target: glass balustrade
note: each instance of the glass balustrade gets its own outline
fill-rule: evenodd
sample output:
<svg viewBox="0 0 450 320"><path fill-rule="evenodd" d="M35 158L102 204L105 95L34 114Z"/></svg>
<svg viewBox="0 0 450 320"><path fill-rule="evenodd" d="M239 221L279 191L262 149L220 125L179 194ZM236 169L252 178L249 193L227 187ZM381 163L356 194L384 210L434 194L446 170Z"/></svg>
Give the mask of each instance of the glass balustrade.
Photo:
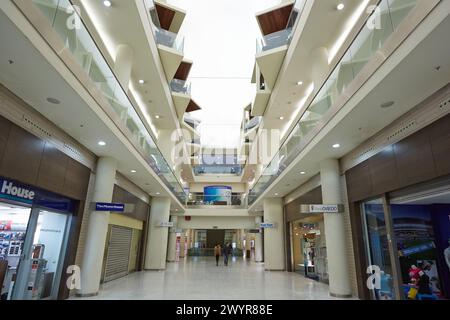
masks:
<svg viewBox="0 0 450 320"><path fill-rule="evenodd" d="M261 176L251 190L248 197L248 203L252 204L299 154L302 142L308 141L308 134L317 127L337 100L344 94L346 89L360 73L361 71L383 46L391 34L396 31L403 21L415 7L418 0L384 0L379 3L378 9L373 11L370 18L358 34L345 54L328 78L298 122L293 129L272 161L264 168Z"/></svg>
<svg viewBox="0 0 450 320"><path fill-rule="evenodd" d="M196 175L217 174L226 174L237 175L241 175L242 171L242 165L197 165L199 166L194 166L194 174Z"/></svg>
<svg viewBox="0 0 450 320"><path fill-rule="evenodd" d="M191 93L191 85L189 82L182 80L177 79L173 79L170 83L170 87L172 92L181 93L181 94L190 95Z"/></svg>
<svg viewBox="0 0 450 320"><path fill-rule="evenodd" d="M134 107L92 38L69 0L32 0L34 4L48 20L49 23L58 34L68 50L72 53L73 57L89 77L95 87L102 95L125 127L129 130L131 139L139 146L141 153L149 164L175 196L184 204L186 200L186 194L181 184L164 158ZM86 82L84 85L89 86Z"/></svg>
<svg viewBox="0 0 450 320"><path fill-rule="evenodd" d="M256 52L259 54L285 45L289 45L291 41L293 34L296 29L300 16L305 4L306 0L299 0L295 2L295 3L292 11L289 18L285 29L263 36L262 39L258 39L257 42Z"/></svg>

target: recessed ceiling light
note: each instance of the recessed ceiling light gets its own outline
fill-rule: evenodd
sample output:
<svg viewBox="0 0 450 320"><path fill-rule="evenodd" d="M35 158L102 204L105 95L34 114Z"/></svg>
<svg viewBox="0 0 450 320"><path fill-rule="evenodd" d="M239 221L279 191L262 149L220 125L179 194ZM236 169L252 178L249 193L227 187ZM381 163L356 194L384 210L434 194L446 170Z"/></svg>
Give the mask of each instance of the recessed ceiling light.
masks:
<svg viewBox="0 0 450 320"><path fill-rule="evenodd" d="M281 116L280 115L279 120L284 120L284 118L285 117Z"/></svg>
<svg viewBox="0 0 450 320"><path fill-rule="evenodd" d="M343 3L339 3L337 6L337 10L341 11L342 10L346 7L345 6Z"/></svg>
<svg viewBox="0 0 450 320"><path fill-rule="evenodd" d="M337 143L338 144L334 144L332 147L336 149L341 147L341 145Z"/></svg>
<svg viewBox="0 0 450 320"><path fill-rule="evenodd" d="M303 171L299 173L302 175L305 175L307 173Z"/></svg>
<svg viewBox="0 0 450 320"><path fill-rule="evenodd" d="M108 0L104 0L103 3L105 7L111 7L112 4L111 1Z"/></svg>
<svg viewBox="0 0 450 320"><path fill-rule="evenodd" d="M157 119L160 119L160 116L159 115L155 115L156 120Z"/></svg>
<svg viewBox="0 0 450 320"><path fill-rule="evenodd" d="M278 196L280 194L276 193L275 192L275 196Z"/></svg>
<svg viewBox="0 0 450 320"><path fill-rule="evenodd" d="M139 84L141 84L141 85L145 83L145 81L141 79L140 81L139 79Z"/></svg>
<svg viewBox="0 0 450 320"><path fill-rule="evenodd" d="M58 99L50 97L46 99L49 103L58 105L59 104L61 103Z"/></svg>
<svg viewBox="0 0 450 320"><path fill-rule="evenodd" d="M102 141L99 141L98 144L100 146L106 146L106 142Z"/></svg>
<svg viewBox="0 0 450 320"><path fill-rule="evenodd" d="M303 85L303 81L298 81L300 82L297 82L298 87L299 86Z"/></svg>
<svg viewBox="0 0 450 320"><path fill-rule="evenodd" d="M160 195L160 192L156 192L156 195Z"/></svg>
<svg viewBox="0 0 450 320"><path fill-rule="evenodd" d="M131 173L136 173L138 171L135 170L131 170Z"/></svg>
<svg viewBox="0 0 450 320"><path fill-rule="evenodd" d="M389 101L387 102L386 102L382 104L381 103L381 108L388 108L394 105L396 103L393 101Z"/></svg>

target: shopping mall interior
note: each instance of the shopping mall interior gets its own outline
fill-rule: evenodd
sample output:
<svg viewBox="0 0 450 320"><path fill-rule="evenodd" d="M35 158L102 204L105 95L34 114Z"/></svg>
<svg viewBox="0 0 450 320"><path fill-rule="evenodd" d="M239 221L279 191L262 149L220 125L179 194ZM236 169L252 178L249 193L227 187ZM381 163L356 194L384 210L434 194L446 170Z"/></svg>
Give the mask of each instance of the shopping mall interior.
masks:
<svg viewBox="0 0 450 320"><path fill-rule="evenodd" d="M0 13L0 300L395 300L450 300L450 41L450 0L109 0L1 0Z"/></svg>

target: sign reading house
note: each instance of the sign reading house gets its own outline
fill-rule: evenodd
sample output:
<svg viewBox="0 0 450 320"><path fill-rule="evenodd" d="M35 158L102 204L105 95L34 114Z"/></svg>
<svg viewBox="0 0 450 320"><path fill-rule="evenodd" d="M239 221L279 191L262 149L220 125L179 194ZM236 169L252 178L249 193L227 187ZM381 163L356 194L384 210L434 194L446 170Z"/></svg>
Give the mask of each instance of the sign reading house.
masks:
<svg viewBox="0 0 450 320"><path fill-rule="evenodd" d="M25 186L9 180L0 178L0 198L31 204L33 203L36 194L35 191Z"/></svg>

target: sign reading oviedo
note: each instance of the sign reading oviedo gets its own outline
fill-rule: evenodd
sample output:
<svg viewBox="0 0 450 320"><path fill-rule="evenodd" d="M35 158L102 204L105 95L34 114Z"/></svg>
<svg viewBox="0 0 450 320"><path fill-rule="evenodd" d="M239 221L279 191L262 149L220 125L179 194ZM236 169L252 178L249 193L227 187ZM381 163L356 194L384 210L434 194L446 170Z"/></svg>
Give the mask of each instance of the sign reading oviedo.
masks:
<svg viewBox="0 0 450 320"><path fill-rule="evenodd" d="M300 209L301 213L340 213L344 212L344 206L339 204L333 205L318 204L315 204L311 205L301 205Z"/></svg>

